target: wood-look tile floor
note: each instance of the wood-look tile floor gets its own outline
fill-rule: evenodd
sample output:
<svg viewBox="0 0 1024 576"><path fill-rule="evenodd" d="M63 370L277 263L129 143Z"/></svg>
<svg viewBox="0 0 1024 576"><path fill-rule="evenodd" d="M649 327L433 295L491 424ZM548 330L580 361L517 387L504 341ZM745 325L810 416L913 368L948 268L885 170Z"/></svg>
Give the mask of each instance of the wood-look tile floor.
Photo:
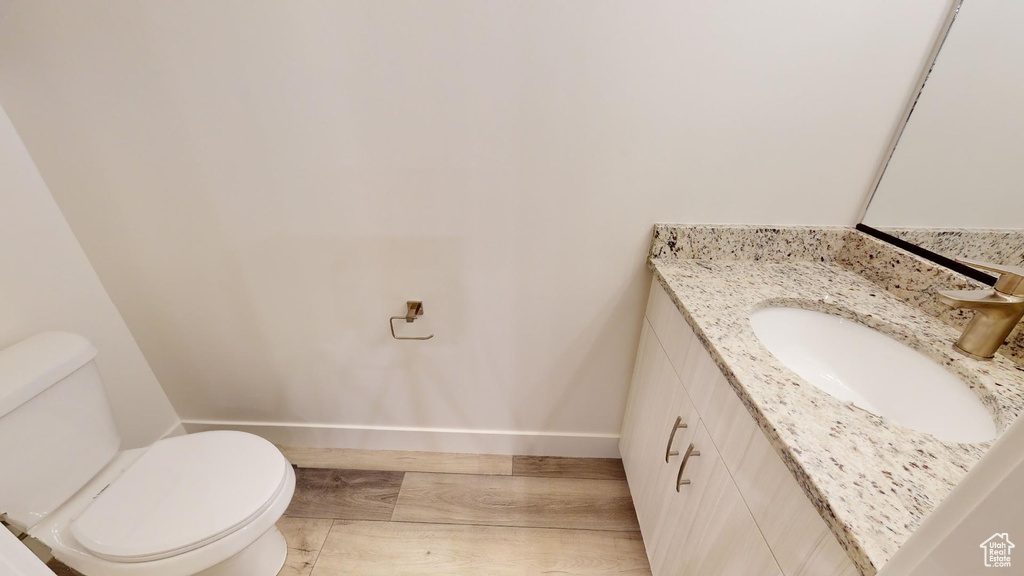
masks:
<svg viewBox="0 0 1024 576"><path fill-rule="evenodd" d="M288 559L279 576L321 576L532 575L551 574L599 576L604 574L651 576L620 460L508 456L479 456L421 453L283 448L291 460L299 465L294 501L278 524L289 545Z"/></svg>
<svg viewBox="0 0 1024 576"><path fill-rule="evenodd" d="M538 575L595 576L610 575L651 576L650 569L620 460L541 457L281 448L293 463L298 464L296 490L290 506L277 525L288 543L287 561L278 576L433 576L442 575L531 576ZM55 561L49 565L60 576L75 574Z"/></svg>

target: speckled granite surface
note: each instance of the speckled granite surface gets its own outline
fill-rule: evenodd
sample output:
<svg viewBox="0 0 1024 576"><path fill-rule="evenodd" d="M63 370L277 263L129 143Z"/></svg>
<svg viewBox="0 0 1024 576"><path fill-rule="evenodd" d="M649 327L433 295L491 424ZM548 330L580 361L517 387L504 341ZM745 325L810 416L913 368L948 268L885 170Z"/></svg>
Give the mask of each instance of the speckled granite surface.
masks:
<svg viewBox="0 0 1024 576"><path fill-rule="evenodd" d="M942 255L952 258L964 258L988 262L1017 265L1024 265L1024 230L942 228L894 228L886 227L878 229L887 233Z"/></svg>
<svg viewBox="0 0 1024 576"><path fill-rule="evenodd" d="M874 575L987 450L991 443L965 444L942 442L927 434L907 429L837 400L809 384L778 361L755 337L747 317L761 307L784 305L823 311L857 320L910 345L964 378L991 412L1000 432L1024 409L1024 368L1002 356L991 362L975 361L955 353L949 344L959 335L955 327L915 306L912 297L895 292L922 293L945 281L927 262L891 253L888 246L878 247L874 239L847 228L700 227L656 226L649 265L749 410L863 575Z"/></svg>
<svg viewBox="0 0 1024 576"><path fill-rule="evenodd" d="M974 315L972 311L951 309L936 301L935 294L938 289L985 289L983 284L847 227L696 226L660 224L654 227L650 257L662 260L687 259L776 261L791 260L833 262L874 282L890 293L961 332ZM1024 367L1024 322L1010 336L999 353Z"/></svg>

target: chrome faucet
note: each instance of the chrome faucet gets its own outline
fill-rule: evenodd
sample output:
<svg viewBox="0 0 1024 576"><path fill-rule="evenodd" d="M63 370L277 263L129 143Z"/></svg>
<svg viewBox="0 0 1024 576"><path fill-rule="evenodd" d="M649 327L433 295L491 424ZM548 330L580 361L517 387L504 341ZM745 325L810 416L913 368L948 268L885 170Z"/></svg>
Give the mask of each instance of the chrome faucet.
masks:
<svg viewBox="0 0 1024 576"><path fill-rule="evenodd" d="M938 292L938 301L951 307L975 310L975 315L954 346L957 351L975 359L991 359L1024 315L1024 267L989 264L957 259L960 263L984 270L999 273L999 277L992 289L943 291Z"/></svg>

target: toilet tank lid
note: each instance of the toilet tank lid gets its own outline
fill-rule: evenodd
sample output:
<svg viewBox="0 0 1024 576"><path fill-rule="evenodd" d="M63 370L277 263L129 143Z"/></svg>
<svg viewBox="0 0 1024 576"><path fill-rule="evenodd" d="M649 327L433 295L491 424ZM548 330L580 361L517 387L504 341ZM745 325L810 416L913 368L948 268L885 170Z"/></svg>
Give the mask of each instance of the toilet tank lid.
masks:
<svg viewBox="0 0 1024 576"><path fill-rule="evenodd" d="M0 418L9 413L87 363L97 355L97 349L85 338L76 334L64 332L46 332L35 335L10 346L0 351Z"/></svg>

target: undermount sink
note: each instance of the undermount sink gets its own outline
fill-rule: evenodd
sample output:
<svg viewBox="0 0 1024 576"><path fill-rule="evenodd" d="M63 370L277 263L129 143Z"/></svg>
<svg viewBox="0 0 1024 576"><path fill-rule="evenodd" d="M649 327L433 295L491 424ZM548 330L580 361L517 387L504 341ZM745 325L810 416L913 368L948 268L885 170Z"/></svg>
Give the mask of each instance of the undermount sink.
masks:
<svg viewBox="0 0 1024 576"><path fill-rule="evenodd" d="M978 397L962 380L925 356L892 338L856 322L830 314L795 308L774 307L755 311L749 318L755 334L771 353L805 380L834 397L909 428L928 433L943 441L962 442L980 442L995 439L996 429L991 416Z"/></svg>

